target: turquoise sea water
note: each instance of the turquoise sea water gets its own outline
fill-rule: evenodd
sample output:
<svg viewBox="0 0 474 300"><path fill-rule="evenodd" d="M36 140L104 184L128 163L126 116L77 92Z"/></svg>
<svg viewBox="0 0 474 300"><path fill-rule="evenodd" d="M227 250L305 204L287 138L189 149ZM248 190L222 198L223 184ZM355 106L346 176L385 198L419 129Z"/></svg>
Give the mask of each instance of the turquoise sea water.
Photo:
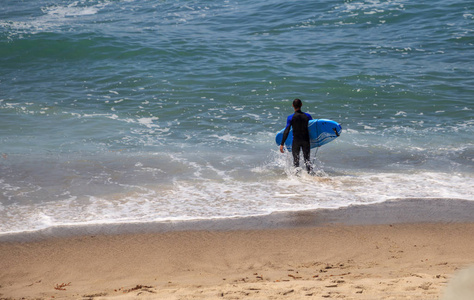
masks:
<svg viewBox="0 0 474 300"><path fill-rule="evenodd" d="M467 0L418 2L398 0L324 1L197 1L82 0L78 1L7 1L2 2L0 11L0 233L31 231L54 226L218 218L267 214L275 211L300 210L376 203L396 198L454 198L474 200L474 4ZM342 124L343 132L340 138L312 153L318 176L293 176L290 156L279 154L274 139L276 132L283 128L294 97L303 99L303 109L315 118L332 119Z"/></svg>

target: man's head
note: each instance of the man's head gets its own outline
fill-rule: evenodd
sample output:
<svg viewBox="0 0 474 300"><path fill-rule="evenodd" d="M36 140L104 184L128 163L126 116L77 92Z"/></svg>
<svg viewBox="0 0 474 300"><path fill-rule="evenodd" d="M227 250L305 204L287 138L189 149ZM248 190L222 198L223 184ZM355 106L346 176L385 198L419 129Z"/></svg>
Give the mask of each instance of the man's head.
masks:
<svg viewBox="0 0 474 300"><path fill-rule="evenodd" d="M299 99L295 99L293 102L293 106L295 110L297 110L301 109L302 105L302 101Z"/></svg>

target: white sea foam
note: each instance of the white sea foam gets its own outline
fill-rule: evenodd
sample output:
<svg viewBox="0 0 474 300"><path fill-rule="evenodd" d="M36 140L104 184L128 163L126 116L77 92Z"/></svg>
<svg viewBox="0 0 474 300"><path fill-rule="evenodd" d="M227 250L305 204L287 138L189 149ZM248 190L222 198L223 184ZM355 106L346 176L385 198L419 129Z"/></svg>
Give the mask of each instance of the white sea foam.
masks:
<svg viewBox="0 0 474 300"><path fill-rule="evenodd" d="M474 194L471 188L472 177L465 174L451 174L432 172L420 172L411 174L389 173L363 173L338 175L308 176L303 172L301 176L285 175L272 179L268 175L273 172L275 163L253 170L258 176L250 180L236 180L230 172L208 164L203 165L188 160L187 164L194 172L194 180L174 179L171 185L140 186L109 182L129 192L99 196L78 197L68 194L64 195L64 200L34 204L26 206L14 204L8 206L8 210L4 209L0 210L0 219L9 221L0 224L0 233L25 231L63 225L103 224L114 223L145 222L172 220L203 219L241 216L262 215L277 211L291 211L324 208L334 208L347 206L353 204L366 204L377 203L396 198L458 198L474 201ZM135 165L143 172L147 172L147 167L142 163ZM184 160L176 157L180 162Z"/></svg>
<svg viewBox="0 0 474 300"><path fill-rule="evenodd" d="M238 143L247 144L251 144L252 142L250 139L240 136L233 135L229 134L226 134L222 135L210 135L210 137L227 142Z"/></svg>
<svg viewBox="0 0 474 300"><path fill-rule="evenodd" d="M397 116L407 116L407 113L403 111L399 111L394 115Z"/></svg>
<svg viewBox="0 0 474 300"><path fill-rule="evenodd" d="M92 15L96 14L99 10L100 6L93 6L89 7L79 6L79 2L77 1L65 6L56 5L47 7L42 9L45 14L52 16L56 18L61 18L81 16L88 15Z"/></svg>
<svg viewBox="0 0 474 300"><path fill-rule="evenodd" d="M62 26L75 22L76 23L81 19L79 17L95 15L110 3L106 1L91 5L85 1L75 1L66 5L55 5L45 6L41 8L43 14L35 17L31 17L21 21L0 21L0 27L8 28L10 32L10 39L24 33L31 34L37 34L43 32L47 32L60 30Z"/></svg>
<svg viewBox="0 0 474 300"><path fill-rule="evenodd" d="M159 127L158 125L154 124L154 121L158 120L158 117L151 117L149 118L140 118L136 121L140 124L144 125L149 128L158 127Z"/></svg>
<svg viewBox="0 0 474 300"><path fill-rule="evenodd" d="M344 5L340 7L336 7L335 9L342 9L343 12L348 13L354 14L360 11L364 11L364 14L369 14L382 13L386 10L392 11L395 10L404 10L404 1L389 1L369 0L364 1L353 1L344 3Z"/></svg>

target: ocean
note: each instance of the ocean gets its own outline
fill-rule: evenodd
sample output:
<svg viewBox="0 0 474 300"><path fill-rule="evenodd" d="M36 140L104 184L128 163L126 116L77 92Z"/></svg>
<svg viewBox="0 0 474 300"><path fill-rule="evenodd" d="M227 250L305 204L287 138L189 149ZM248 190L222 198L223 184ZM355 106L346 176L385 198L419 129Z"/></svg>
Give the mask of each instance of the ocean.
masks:
<svg viewBox="0 0 474 300"><path fill-rule="evenodd" d="M466 0L435 1L376 0L214 1L192 0L4 0L0 8L0 235L37 231L55 227L219 219L266 215L276 212L308 210L375 204L394 199L461 199L474 201L474 2ZM284 127L294 97L303 100L303 110L315 117L339 121L343 129L340 138L311 152L316 176L295 175L290 154L280 154L274 140L276 133Z"/></svg>

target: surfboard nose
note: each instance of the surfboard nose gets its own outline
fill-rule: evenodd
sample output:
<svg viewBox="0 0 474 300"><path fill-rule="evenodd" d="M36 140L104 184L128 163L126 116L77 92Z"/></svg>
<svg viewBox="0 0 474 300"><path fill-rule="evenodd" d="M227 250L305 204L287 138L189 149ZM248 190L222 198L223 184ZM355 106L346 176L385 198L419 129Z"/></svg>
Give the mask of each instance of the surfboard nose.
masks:
<svg viewBox="0 0 474 300"><path fill-rule="evenodd" d="M342 131L342 127L339 123L334 129L333 127L333 130L335 133L337 137L339 137Z"/></svg>

